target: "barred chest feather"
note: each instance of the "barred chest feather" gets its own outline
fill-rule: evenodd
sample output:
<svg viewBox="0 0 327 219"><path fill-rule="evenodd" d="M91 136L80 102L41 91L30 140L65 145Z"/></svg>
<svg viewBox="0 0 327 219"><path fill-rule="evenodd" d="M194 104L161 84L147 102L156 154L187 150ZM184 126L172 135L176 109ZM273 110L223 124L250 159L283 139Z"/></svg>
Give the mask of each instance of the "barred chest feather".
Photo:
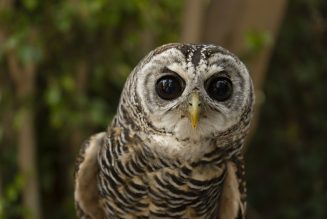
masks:
<svg viewBox="0 0 327 219"><path fill-rule="evenodd" d="M101 133L91 137L82 147L76 163L74 198L79 219L160 218L185 218L245 219L246 193L242 152L243 143L249 128L254 102L254 90L250 76L244 64L233 54L218 46L201 44L183 44L175 43L161 46L151 52L141 60L128 77L122 92L116 115L106 133Z"/></svg>
<svg viewBox="0 0 327 219"><path fill-rule="evenodd" d="M183 162L177 159L173 160L160 156L154 152L137 137L132 135L126 130L115 128L106 139L105 144L101 149L98 159L100 170L98 177L98 188L100 196L100 203L108 219L109 218L216 218L221 207L219 201L222 197L224 181L226 177L227 167L225 157L225 152L218 149L204 155L202 159L197 162Z"/></svg>

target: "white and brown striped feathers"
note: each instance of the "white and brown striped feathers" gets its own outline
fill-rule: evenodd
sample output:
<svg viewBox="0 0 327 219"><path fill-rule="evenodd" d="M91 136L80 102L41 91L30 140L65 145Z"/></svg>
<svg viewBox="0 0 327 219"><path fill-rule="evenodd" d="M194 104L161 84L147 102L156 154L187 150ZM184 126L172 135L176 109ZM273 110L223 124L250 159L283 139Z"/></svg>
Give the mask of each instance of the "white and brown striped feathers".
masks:
<svg viewBox="0 0 327 219"><path fill-rule="evenodd" d="M246 204L245 199L246 193L242 152L242 147L250 122L254 98L251 79L245 67L238 58L222 48L211 45L168 44L158 48L145 57L133 71L126 82L116 116L107 132L98 134L90 138L84 145L77 160L77 166L75 176L75 200L78 218L106 219L131 218L200 218L239 219L245 217ZM206 84L217 77L227 79L232 87L232 92L227 99L213 98ZM179 78L181 85L178 95L167 97L158 95L158 80L168 75ZM194 109L198 112L195 117L192 113ZM196 108L191 105L197 103Z"/></svg>

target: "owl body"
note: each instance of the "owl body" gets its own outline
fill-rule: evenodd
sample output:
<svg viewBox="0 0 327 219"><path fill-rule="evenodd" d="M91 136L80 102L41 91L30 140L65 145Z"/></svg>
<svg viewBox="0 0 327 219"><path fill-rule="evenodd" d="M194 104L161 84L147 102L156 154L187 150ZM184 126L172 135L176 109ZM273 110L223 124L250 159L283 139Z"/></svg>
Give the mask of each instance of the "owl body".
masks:
<svg viewBox="0 0 327 219"><path fill-rule="evenodd" d="M168 44L153 51L140 62L127 79L116 115L106 133L97 134L85 143L78 158L75 179L75 201L79 218L206 218L234 219L245 217L245 195L244 168L242 154L243 141L250 123L253 101L253 93L252 82L244 65L233 55L222 48L211 45Z"/></svg>

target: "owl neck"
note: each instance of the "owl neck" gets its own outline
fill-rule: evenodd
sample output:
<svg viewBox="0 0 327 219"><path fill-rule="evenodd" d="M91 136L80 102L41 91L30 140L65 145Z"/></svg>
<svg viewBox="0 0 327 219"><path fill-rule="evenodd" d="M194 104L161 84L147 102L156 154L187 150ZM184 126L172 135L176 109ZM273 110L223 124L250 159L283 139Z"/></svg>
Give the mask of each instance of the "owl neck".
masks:
<svg viewBox="0 0 327 219"><path fill-rule="evenodd" d="M241 154L244 141L244 137L241 135L237 135L232 138L228 135L218 136L214 138L193 138L179 139L170 133L152 132L146 132L133 123L121 122L118 117L115 117L110 128L118 128L126 131L135 138L139 139L142 145L146 145L152 152L168 159L176 160L193 165L197 165L197 163L219 165L222 159L228 159L235 154Z"/></svg>
<svg viewBox="0 0 327 219"><path fill-rule="evenodd" d="M139 112L140 108L135 105L127 107L129 104L119 104L118 111L110 127L116 127L121 128L135 134L146 144L150 147L150 149L162 155L164 155L173 159L177 159L188 162L199 162L205 155L214 151L218 152L229 151L225 154L230 154L241 153L245 136L248 128L249 123L243 121L223 132L217 134L213 136L205 137L197 136L195 132L189 137L181 139L176 136L176 134L157 129L143 117L143 114ZM124 99L120 101L124 103Z"/></svg>

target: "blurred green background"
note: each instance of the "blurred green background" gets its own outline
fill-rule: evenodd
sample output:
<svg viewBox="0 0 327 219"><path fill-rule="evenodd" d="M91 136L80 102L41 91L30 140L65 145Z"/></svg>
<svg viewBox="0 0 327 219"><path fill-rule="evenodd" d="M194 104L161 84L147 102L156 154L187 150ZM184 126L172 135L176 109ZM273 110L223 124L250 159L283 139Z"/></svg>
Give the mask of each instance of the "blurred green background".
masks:
<svg viewBox="0 0 327 219"><path fill-rule="evenodd" d="M248 190L248 218L253 219L267 218L296 219L300 218L327 219L327 88L325 84L327 72L327 1L323 0L232 0L187 0L183 1L169 0L154 1L138 0L65 0L51 1L29 0L0 0L0 219L32 218L38 219L75 218L73 199L73 167L76 154L82 142L93 133L105 130L115 112L122 87L127 76L142 57L149 51L162 44L172 42L206 42L221 45L239 55L247 64L254 80L257 94L256 114L246 151Z"/></svg>

